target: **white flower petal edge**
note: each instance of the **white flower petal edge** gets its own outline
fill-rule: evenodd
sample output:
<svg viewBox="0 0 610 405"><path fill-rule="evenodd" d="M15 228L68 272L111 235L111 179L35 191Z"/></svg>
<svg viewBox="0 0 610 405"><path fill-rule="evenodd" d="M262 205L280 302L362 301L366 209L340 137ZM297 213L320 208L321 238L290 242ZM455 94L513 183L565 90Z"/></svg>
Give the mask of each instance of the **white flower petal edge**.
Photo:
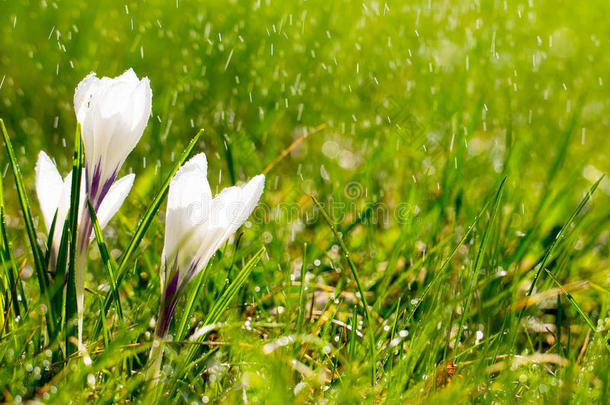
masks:
<svg viewBox="0 0 610 405"><path fill-rule="evenodd" d="M204 152L194 156L181 167L174 176L170 183L166 213L166 223L164 249L162 255L162 261L165 266L167 260L171 266L178 268L188 264L197 247L197 240L191 239L195 231L196 226L209 212L212 199L211 190L207 178L207 160ZM165 278L161 277L163 290Z"/></svg>
<svg viewBox="0 0 610 405"><path fill-rule="evenodd" d="M58 207L63 189L63 180L54 163L44 151L41 151L38 156L35 170L36 176L36 191L42 213L43 219L47 230L49 230Z"/></svg>
<svg viewBox="0 0 610 405"><path fill-rule="evenodd" d="M207 221L200 224L197 230L197 239L200 246L192 263L199 262L192 270L181 276L181 282L188 282L204 267L213 255L246 220L253 212L264 190L265 176L261 174L254 177L244 186L235 186L224 189L212 201L210 214Z"/></svg>
<svg viewBox="0 0 610 405"><path fill-rule="evenodd" d="M120 208L128 195L133 185L135 177L135 174L129 174L116 181L110 188L107 194L101 203L96 213L99 224L101 229L104 229L110 220Z"/></svg>
<svg viewBox="0 0 610 405"><path fill-rule="evenodd" d="M48 232L55 217L55 225L53 235L53 240L51 246L52 257L50 261L53 267L59 246L64 225L70 206L72 175L71 171L63 180L56 166L45 152L41 150L36 166L36 191L46 228ZM81 191L79 205L79 210L83 210L85 199L85 192L86 182L84 176L82 176L81 185Z"/></svg>

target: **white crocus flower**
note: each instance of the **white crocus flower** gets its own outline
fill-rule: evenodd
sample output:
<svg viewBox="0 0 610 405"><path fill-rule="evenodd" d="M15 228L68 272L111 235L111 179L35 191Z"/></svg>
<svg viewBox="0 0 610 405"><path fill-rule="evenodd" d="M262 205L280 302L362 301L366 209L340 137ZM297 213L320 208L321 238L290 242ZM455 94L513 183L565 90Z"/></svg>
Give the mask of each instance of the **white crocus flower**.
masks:
<svg viewBox="0 0 610 405"><path fill-rule="evenodd" d="M109 188L129 153L134 149L141 137L151 114L152 92L148 78L138 79L133 70L129 69L121 75L115 78L103 77L99 79L94 72L81 81L75 91L74 100L74 107L77 119L81 126L86 166L88 170L87 180L89 196L94 206Z"/></svg>
<svg viewBox="0 0 610 405"><path fill-rule="evenodd" d="M42 213L43 220L49 232L54 218L55 222L50 260L51 266L55 266L63 228L70 207L71 193L72 171L63 179L55 164L45 152L40 151L36 166L36 191ZM101 228L103 229L121 206L131 189L135 178L135 174L128 174L114 183L101 203L96 213ZM85 203L86 188L85 175L82 176L79 209L79 213L88 210ZM92 234L89 240L93 240Z"/></svg>
<svg viewBox="0 0 610 405"><path fill-rule="evenodd" d="M157 379L162 355L159 340L166 337L177 301L186 284L204 268L212 256L245 221L249 217L256 206L263 192L265 179L264 175L256 176L243 186L235 186L227 188L213 198L207 178L207 162L205 154L201 153L193 157L181 167L170 182L166 216L165 243L162 255L161 278L162 299L155 332L156 337L150 356L152 363L149 369L149 378Z"/></svg>
<svg viewBox="0 0 610 405"><path fill-rule="evenodd" d="M77 120L80 124L85 158L86 180L86 194L97 213L113 184L119 170L127 157L137 144L141 137L151 114L152 92L148 78L138 79L133 70L129 69L121 75L115 78L102 77L98 78L94 72L81 81L75 91L74 106ZM87 210L82 210L78 233L77 256L75 266L75 285L78 313L78 338L79 350L83 350L82 341L82 330L84 298L84 285L87 251L92 231L91 219Z"/></svg>

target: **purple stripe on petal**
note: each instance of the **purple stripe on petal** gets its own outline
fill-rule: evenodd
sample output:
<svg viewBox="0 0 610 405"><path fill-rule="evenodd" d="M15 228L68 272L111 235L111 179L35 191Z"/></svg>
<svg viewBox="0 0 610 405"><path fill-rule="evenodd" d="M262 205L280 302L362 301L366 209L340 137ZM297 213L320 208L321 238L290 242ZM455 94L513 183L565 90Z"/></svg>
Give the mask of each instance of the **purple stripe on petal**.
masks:
<svg viewBox="0 0 610 405"><path fill-rule="evenodd" d="M89 184L88 185L88 195L93 204L93 197L96 196L99 188L99 184L101 180L101 163L102 162L98 161L94 168L92 177L89 181L89 178L87 179ZM87 172L90 173L89 168L87 168Z"/></svg>
<svg viewBox="0 0 610 405"><path fill-rule="evenodd" d="M98 161L93 171L93 176L90 180L87 176L87 196L96 211L97 212L103 200L110 189L116 177L118 170L116 167L110 177L102 181L101 174L101 162ZM81 218L81 222L79 228L78 250L82 253L86 253L89 243L90 238L92 234L93 228L92 220L89 213L88 207L85 205ZM89 173L89 169L87 167L85 172Z"/></svg>
<svg viewBox="0 0 610 405"><path fill-rule="evenodd" d="M92 177L87 179L88 181L87 194L93 205L96 210L98 209L101 202L104 198L108 192L114 181L118 172L118 167L114 168L112 173L107 179L102 179L101 174L101 161L98 161L94 168ZM89 172L88 167L86 172Z"/></svg>
<svg viewBox="0 0 610 405"><path fill-rule="evenodd" d="M171 300L177 292L178 288L179 275L180 273L178 270L176 273L168 285L167 285L163 294L163 300Z"/></svg>
<svg viewBox="0 0 610 405"><path fill-rule="evenodd" d="M201 259L202 258L198 258L192 262L191 263L187 272L187 275L186 280L190 280L191 279L195 276L198 269L199 263Z"/></svg>
<svg viewBox="0 0 610 405"><path fill-rule="evenodd" d="M169 329L178 298L179 280L179 272L177 272L171 280L163 293L159 315L156 326L155 333L158 337L163 338L165 337Z"/></svg>
<svg viewBox="0 0 610 405"><path fill-rule="evenodd" d="M177 296L173 296L175 297L168 302L163 300L162 304L155 330L155 333L158 337L163 338L167 335L171 321L177 302Z"/></svg>

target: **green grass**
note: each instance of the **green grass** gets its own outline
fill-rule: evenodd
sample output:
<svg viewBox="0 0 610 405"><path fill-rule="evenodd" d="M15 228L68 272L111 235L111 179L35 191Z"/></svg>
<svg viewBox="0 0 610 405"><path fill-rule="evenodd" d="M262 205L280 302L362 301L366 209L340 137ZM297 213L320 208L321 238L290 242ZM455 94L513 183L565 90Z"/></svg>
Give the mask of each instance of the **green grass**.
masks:
<svg viewBox="0 0 610 405"><path fill-rule="evenodd" d="M501 403L610 403L610 180L599 178L610 169L609 1L486 1L357 2L347 1L108 1L104 2L0 0L0 113L13 149L2 147L2 195L0 209L0 401L38 400L48 403L203 403ZM39 149L47 151L64 175L73 169L75 121L72 100L75 86L90 71L114 77L129 67L151 79L154 113L142 139L121 170L137 173L134 187L122 208L89 250L84 337L93 363L87 368L77 356L65 358L67 337L55 291L49 291L44 266L47 239L34 191L34 165ZM162 368L162 379L154 390L144 379L160 300L159 281L167 181L188 154L207 153L212 192L268 170L262 202L247 223L215 257L178 304ZM209 326L195 343L188 339L202 325ZM330 217L327 222L312 194Z"/></svg>

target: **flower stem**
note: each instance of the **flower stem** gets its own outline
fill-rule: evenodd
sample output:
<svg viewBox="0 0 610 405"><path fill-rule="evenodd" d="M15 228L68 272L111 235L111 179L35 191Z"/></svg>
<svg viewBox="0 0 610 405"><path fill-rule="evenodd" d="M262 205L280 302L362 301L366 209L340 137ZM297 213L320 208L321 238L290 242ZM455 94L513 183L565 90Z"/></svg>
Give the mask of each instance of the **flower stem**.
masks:
<svg viewBox="0 0 610 405"><path fill-rule="evenodd" d="M161 338L155 335L149 357L148 363L148 367L146 375L146 380L153 384L151 385L156 385L159 379L161 362L162 362L163 352L163 348Z"/></svg>

